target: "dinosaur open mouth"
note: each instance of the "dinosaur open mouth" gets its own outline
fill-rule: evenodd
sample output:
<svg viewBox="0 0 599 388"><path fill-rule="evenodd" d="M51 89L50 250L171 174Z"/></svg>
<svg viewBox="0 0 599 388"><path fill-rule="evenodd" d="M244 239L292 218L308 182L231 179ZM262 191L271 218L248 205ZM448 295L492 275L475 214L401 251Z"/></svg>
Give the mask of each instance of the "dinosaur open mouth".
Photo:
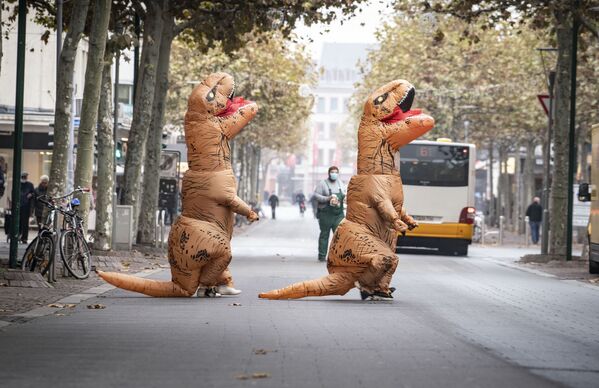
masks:
<svg viewBox="0 0 599 388"><path fill-rule="evenodd" d="M397 122L405 119L409 117L421 114L421 109L411 109L412 104L414 100L415 94L415 88L410 88L398 103L395 107L392 113L382 118L380 121L389 124Z"/></svg>
<svg viewBox="0 0 599 388"><path fill-rule="evenodd" d="M242 97L234 97L227 100L227 104L225 109L221 112L216 115L218 117L226 117L231 115L238 111L242 107L252 103L252 101L246 100Z"/></svg>

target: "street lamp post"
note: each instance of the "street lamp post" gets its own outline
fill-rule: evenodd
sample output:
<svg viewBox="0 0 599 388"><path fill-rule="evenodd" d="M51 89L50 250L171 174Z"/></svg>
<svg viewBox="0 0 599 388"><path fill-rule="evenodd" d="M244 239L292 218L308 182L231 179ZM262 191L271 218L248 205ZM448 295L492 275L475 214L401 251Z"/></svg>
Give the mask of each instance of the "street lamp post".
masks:
<svg viewBox="0 0 599 388"><path fill-rule="evenodd" d="M552 131L554 111L554 106L553 102L554 98L554 87L556 72L553 70L547 72L543 53L557 51L555 48L537 48L540 54L544 72L547 76L547 82L549 98L548 126L546 131L545 148L543 154L544 163L543 192L543 212L542 225L541 248L541 254L545 255L548 253L549 231L549 209L550 185L549 183L551 170L550 167L550 158L552 135Z"/></svg>
<svg viewBox="0 0 599 388"><path fill-rule="evenodd" d="M15 268L17 264L18 247L20 214L20 188L21 164L23 141L23 113L24 91L25 52L26 44L26 0L19 0L18 7L18 25L17 58L15 111L14 128L13 159L12 194L12 223L10 233L9 268Z"/></svg>

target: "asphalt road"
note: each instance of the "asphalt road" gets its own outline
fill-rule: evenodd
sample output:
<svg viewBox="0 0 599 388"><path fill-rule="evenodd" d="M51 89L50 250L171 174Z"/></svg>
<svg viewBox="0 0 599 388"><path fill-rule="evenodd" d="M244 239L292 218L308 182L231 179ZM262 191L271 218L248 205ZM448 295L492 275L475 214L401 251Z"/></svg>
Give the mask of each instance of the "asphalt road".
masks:
<svg viewBox="0 0 599 388"><path fill-rule="evenodd" d="M234 260L232 270L243 295L216 299L155 299L115 289L72 309L0 330L0 385L4 387L105 387L109 386L186 387L538 387L561 386L586 387L599 386L599 288L572 281L562 281L506 266L496 249L491 256L482 249L473 249L469 258L403 254L392 284L398 288L394 302L362 302L355 290L342 297L311 298L293 301L270 301L257 299L257 292L324 275L325 265L316 261L317 226L309 213L303 220L290 209L280 209L281 220L264 220L234 238ZM87 310L85 304L102 303L106 309ZM168 270L153 276L168 279ZM505 250L504 256L518 253Z"/></svg>

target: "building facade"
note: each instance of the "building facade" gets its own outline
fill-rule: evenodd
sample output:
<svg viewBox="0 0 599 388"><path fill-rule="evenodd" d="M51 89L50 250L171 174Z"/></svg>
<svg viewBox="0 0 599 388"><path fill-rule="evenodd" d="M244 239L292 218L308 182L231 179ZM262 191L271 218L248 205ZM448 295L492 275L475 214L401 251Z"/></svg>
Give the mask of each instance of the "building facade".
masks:
<svg viewBox="0 0 599 388"><path fill-rule="evenodd" d="M307 149L294 169L296 185L296 191L303 191L309 197L318 182L327 176L327 171L329 167L334 165L340 168L340 177L346 184L356 170L356 140L357 124L351 115L348 108L350 100L354 92L354 84L359 80L358 63L365 61L369 50L374 49L374 45L359 43L324 43L318 63L321 73L318 84L314 91L314 104L309 126L310 134Z"/></svg>
<svg viewBox="0 0 599 388"><path fill-rule="evenodd" d="M36 24L30 16L27 22L25 70L23 139L22 170L29 173L29 180L37 185L42 175L49 175L52 156L54 114L56 99L56 74L57 66L56 33L52 30L46 44L41 38L47 28ZM6 187L5 194L0 200L0 208L7 208L12 186L13 152L17 54L17 32L16 23L12 23L6 31L6 38L3 42L3 53L0 77L0 149L0 166L5 172ZM119 140L126 142L129 122L132 114L133 94L133 66L132 61L121 60L119 87ZM79 44L75 62L74 75L74 145L71 153L74 161L76 152L76 141L79 113L81 109L88 49L88 40L82 39ZM3 22L7 21L9 12L2 12Z"/></svg>

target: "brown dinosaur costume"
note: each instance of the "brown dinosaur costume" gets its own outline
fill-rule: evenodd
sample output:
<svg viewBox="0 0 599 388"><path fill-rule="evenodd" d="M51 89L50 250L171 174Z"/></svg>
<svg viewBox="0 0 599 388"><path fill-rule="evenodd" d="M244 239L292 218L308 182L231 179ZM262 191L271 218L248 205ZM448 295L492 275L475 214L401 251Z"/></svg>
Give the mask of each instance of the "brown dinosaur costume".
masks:
<svg viewBox="0 0 599 388"><path fill-rule="evenodd" d="M404 232L417 226L416 222L408 215L403 207L403 196L402 181L394 160L394 152L431 129L434 125L434 119L418 110L410 110L415 94L414 87L407 81L395 80L378 89L368 97L358 131L358 174L352 177L347 190L347 215L335 232L329 251L327 267L330 274L319 279L297 283L281 289L260 294L259 298L276 299L292 299L310 296L343 295L355 286L361 290L362 298L390 298L394 289L388 287L398 262L395 252L397 232Z"/></svg>
<svg viewBox="0 0 599 388"><path fill-rule="evenodd" d="M257 114L257 105L240 97L233 98L234 90L233 78L225 73L213 73L193 90L188 100L188 108L185 118L185 134L188 151L189 170L183 176L182 198L183 208L182 213L170 230L168 255L173 281L162 281L139 278L126 274L97 272L104 280L120 288L158 297L191 296L198 290L198 296L216 296L215 286L232 286L232 279L227 267L232 257L230 243L233 231L233 212L247 217L252 222L259 218L245 202L236 195L236 181L231 167L229 142Z"/></svg>

